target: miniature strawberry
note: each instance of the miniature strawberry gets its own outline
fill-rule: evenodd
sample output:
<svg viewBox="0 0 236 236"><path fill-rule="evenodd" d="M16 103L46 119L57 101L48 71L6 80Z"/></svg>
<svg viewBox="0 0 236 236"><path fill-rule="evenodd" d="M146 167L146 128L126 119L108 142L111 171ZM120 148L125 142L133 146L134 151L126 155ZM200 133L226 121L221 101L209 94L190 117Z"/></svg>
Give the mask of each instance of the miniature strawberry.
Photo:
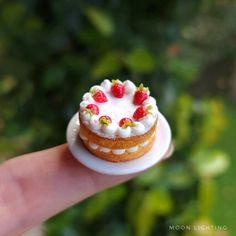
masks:
<svg viewBox="0 0 236 236"><path fill-rule="evenodd" d="M85 111L89 113L91 115L95 115L93 114L98 115L99 115L99 109L97 105L93 104L90 104L86 106Z"/></svg>
<svg viewBox="0 0 236 236"><path fill-rule="evenodd" d="M125 92L125 87L123 83L121 83L117 80L112 80L112 83L111 92L113 95L114 96L118 98L122 98L124 96Z"/></svg>
<svg viewBox="0 0 236 236"><path fill-rule="evenodd" d="M119 126L123 128L132 127L136 126L135 125L132 119L128 118L122 118L119 123Z"/></svg>
<svg viewBox="0 0 236 236"><path fill-rule="evenodd" d="M102 125L110 125L108 124L112 123L112 119L108 116L104 115L106 116L101 116L99 119L99 123Z"/></svg>
<svg viewBox="0 0 236 236"><path fill-rule="evenodd" d="M139 120L140 120L149 114L153 114L149 111L152 109L152 106L145 107L143 106L139 106L136 110L133 115L133 118L138 121Z"/></svg>
<svg viewBox="0 0 236 236"><path fill-rule="evenodd" d="M102 90L97 89L93 88L95 89L91 89L91 91L90 91L94 100L99 103L104 103L108 101L108 100L105 94Z"/></svg>
<svg viewBox="0 0 236 236"><path fill-rule="evenodd" d="M149 89L142 84L140 84L140 85L137 89L134 95L133 103L136 105L142 105L142 104L149 96Z"/></svg>

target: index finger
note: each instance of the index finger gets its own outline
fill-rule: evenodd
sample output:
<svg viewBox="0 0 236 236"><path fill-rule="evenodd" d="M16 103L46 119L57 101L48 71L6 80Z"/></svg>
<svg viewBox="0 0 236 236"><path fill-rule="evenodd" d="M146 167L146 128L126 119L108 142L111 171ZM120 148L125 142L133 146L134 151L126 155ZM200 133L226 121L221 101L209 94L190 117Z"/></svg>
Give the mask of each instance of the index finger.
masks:
<svg viewBox="0 0 236 236"><path fill-rule="evenodd" d="M0 166L0 235L17 235L37 225L65 209L102 190L126 181L134 177L136 175L116 176L104 175L91 170L79 163L71 154L66 144L49 149L24 155L13 159L6 162Z"/></svg>

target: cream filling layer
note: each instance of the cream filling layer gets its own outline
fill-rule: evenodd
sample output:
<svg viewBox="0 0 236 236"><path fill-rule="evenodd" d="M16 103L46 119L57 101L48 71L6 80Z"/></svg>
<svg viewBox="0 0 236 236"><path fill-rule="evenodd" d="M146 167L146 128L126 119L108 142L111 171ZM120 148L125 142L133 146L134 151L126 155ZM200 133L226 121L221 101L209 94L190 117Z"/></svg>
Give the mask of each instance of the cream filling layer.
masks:
<svg viewBox="0 0 236 236"><path fill-rule="evenodd" d="M125 153L126 152L130 153L134 153L138 151L139 151L139 149L148 145L151 141L154 136L155 136L156 132L149 138L149 139L142 143L133 147L126 149L112 149L101 146L91 142L89 142L89 146L94 150L99 150L100 152L109 153L111 152L116 155L121 155ZM80 138L85 141L88 141L87 137L85 137L81 132L80 134Z"/></svg>

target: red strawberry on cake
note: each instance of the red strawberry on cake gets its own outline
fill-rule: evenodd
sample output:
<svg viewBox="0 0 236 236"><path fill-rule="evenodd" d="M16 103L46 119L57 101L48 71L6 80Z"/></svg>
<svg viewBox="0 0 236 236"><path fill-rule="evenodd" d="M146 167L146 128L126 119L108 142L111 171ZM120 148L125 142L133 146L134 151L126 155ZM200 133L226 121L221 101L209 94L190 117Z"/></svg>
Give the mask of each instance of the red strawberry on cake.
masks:
<svg viewBox="0 0 236 236"><path fill-rule="evenodd" d="M100 85L92 87L90 91L83 96L83 100L80 104L79 116L80 124L80 137L87 149L99 158L112 162L122 162L132 160L140 157L150 150L155 140L158 117L158 110L155 98L151 97L150 94L149 89L142 84L137 87L129 80L123 82L119 80L104 80Z"/></svg>
<svg viewBox="0 0 236 236"><path fill-rule="evenodd" d="M100 114L99 113L99 109L97 105L93 104L90 104L86 106L85 111L91 114L91 116L95 114L96 115Z"/></svg>
<svg viewBox="0 0 236 236"><path fill-rule="evenodd" d="M107 98L104 92L101 90L94 88L92 88L90 92L91 92L93 98L96 102L101 103L107 102Z"/></svg>
<svg viewBox="0 0 236 236"><path fill-rule="evenodd" d="M150 110L152 110L152 106L151 105L147 107L141 106L137 108L133 115L133 118L138 121L142 119L148 115L149 114L151 114Z"/></svg>
<svg viewBox="0 0 236 236"><path fill-rule="evenodd" d="M125 87L123 83L122 83L117 80L112 80L112 84L111 91L114 96L114 97L118 98L122 98L124 96L125 92Z"/></svg>
<svg viewBox="0 0 236 236"><path fill-rule="evenodd" d="M143 84L140 84L140 85L137 89L134 95L134 99L133 101L135 105L142 105L145 100L148 99L149 95L149 93L150 93L148 88L145 88Z"/></svg>
<svg viewBox="0 0 236 236"><path fill-rule="evenodd" d="M135 125L132 119L128 118L124 118L120 120L119 125L119 126L123 128L127 128L128 126L132 127L136 126Z"/></svg>
<svg viewBox="0 0 236 236"><path fill-rule="evenodd" d="M99 119L100 124L103 125L107 125L108 126L111 122L112 124L112 119L108 116L101 116Z"/></svg>

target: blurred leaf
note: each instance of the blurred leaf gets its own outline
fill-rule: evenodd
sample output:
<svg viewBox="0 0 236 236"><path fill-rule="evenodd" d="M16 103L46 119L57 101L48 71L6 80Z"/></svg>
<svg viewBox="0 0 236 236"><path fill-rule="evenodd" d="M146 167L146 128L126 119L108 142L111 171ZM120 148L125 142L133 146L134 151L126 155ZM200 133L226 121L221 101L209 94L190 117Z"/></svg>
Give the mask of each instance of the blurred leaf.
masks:
<svg viewBox="0 0 236 236"><path fill-rule="evenodd" d="M35 17L30 17L32 18L28 18L25 24L25 26L26 30L31 31L35 31L41 29L43 25L42 21L39 18Z"/></svg>
<svg viewBox="0 0 236 236"><path fill-rule="evenodd" d="M196 201L194 200L192 201L190 201L186 206L185 204L183 208L182 206L182 209L175 213L173 217L169 217L168 220L168 225L188 225L195 220L198 214L199 214Z"/></svg>
<svg viewBox="0 0 236 236"><path fill-rule="evenodd" d="M192 114L192 110L193 102L191 97L187 95L183 95L178 98L176 110L177 109L178 110L177 114L175 111L176 135L176 148L178 148L190 141L190 130L191 132L190 119Z"/></svg>
<svg viewBox="0 0 236 236"><path fill-rule="evenodd" d="M4 120L3 117L0 117L0 133L2 129L3 130L4 129L6 125Z"/></svg>
<svg viewBox="0 0 236 236"><path fill-rule="evenodd" d="M10 75L7 75L3 77L0 81L0 95L2 94L6 94L8 93L17 86L17 81L15 77L14 79L14 77Z"/></svg>
<svg viewBox="0 0 236 236"><path fill-rule="evenodd" d="M153 189L149 191L148 191L145 196L143 202L139 207L139 209L136 215L135 223L135 227L136 233L139 236L144 236L149 235L151 231L155 224L156 218L158 216L168 215L173 209L173 202L171 197L168 191L164 189Z"/></svg>
<svg viewBox="0 0 236 236"><path fill-rule="evenodd" d="M171 186L177 189L181 189L186 188L192 185L193 184L194 176L185 165L176 163L175 162L171 165L168 165L168 167L166 170L166 174L165 179L168 183Z"/></svg>
<svg viewBox="0 0 236 236"><path fill-rule="evenodd" d="M148 72L152 71L155 67L156 62L154 57L147 49L143 48L136 48L128 54L126 58L126 62L131 70L135 72L141 73Z"/></svg>
<svg viewBox="0 0 236 236"><path fill-rule="evenodd" d="M147 172L141 175L136 178L135 177L134 183L138 185L139 186L150 186L155 184L159 182L163 176L163 171L164 171L161 165L158 165L158 167L151 169Z"/></svg>
<svg viewBox="0 0 236 236"><path fill-rule="evenodd" d="M200 177L213 177L223 173L224 172L228 169L230 161L229 158L224 152L216 150L200 150L191 157L191 160L193 168L197 173Z"/></svg>
<svg viewBox="0 0 236 236"><path fill-rule="evenodd" d="M206 146L206 147L215 142L219 136L221 132L226 125L227 120L224 109L224 105L221 101L217 100L207 100L202 103L203 108L204 118L202 125L201 123L200 132L201 138L200 143L201 141L200 146Z"/></svg>
<svg viewBox="0 0 236 236"><path fill-rule="evenodd" d="M216 231L213 229L210 228L214 225L211 219L207 218L199 218L193 222L191 226L191 230L189 231L186 230L185 235L186 236L216 236Z"/></svg>
<svg viewBox="0 0 236 236"><path fill-rule="evenodd" d="M13 140L1 137L0 140L0 162L6 160L8 158L9 158L14 155L16 150L9 147L13 146L11 145L14 144Z"/></svg>
<svg viewBox="0 0 236 236"><path fill-rule="evenodd" d="M173 77L176 77L176 79L181 79L187 82L191 82L196 78L199 71L197 65L193 64L188 61L187 61L183 59L173 58L169 60L167 64L167 69L169 73L173 75ZM180 81L179 82L180 84Z"/></svg>
<svg viewBox="0 0 236 236"><path fill-rule="evenodd" d="M131 234L131 233L127 224L123 224L123 222L108 222L110 223L105 226L107 227L103 227L101 231L97 232L96 230L96 236L106 236L110 235L115 236L130 236Z"/></svg>
<svg viewBox="0 0 236 236"><path fill-rule="evenodd" d="M69 225L68 225L66 226L65 226L61 232L62 236L78 236L78 232Z"/></svg>
<svg viewBox="0 0 236 236"><path fill-rule="evenodd" d="M80 235L77 229L76 228L78 227L74 227L72 223L73 223L73 221L79 217L80 213L80 212L77 207L77 206L74 207L69 209L53 217L53 218L46 222L47 230L47 236L55 236L53 235L62 236L67 236L66 232L67 233L72 235L76 233L78 233L75 235ZM72 215L71 213L72 211Z"/></svg>
<svg viewBox="0 0 236 236"><path fill-rule="evenodd" d="M136 220L135 229L135 235L140 236L146 236L150 235L150 233L155 224L155 215L151 213L153 212L147 210L143 208L141 208L137 215L135 215Z"/></svg>
<svg viewBox="0 0 236 236"><path fill-rule="evenodd" d="M118 187L104 191L105 192L100 193L90 201L86 208L84 214L85 212L84 217L89 221L91 221L97 218L103 214L109 206L119 201L125 196L126 190L125 186L118 186Z"/></svg>
<svg viewBox="0 0 236 236"><path fill-rule="evenodd" d="M114 24L112 19L102 10L94 6L91 6L87 8L85 12L87 16L91 22L100 33L106 36L107 36L111 35L114 31Z"/></svg>
<svg viewBox="0 0 236 236"><path fill-rule="evenodd" d="M214 181L209 178L204 178L206 179L202 179L199 184L199 197L198 202L199 200L199 206L200 214L203 216L209 216L210 214L211 209L214 203L215 189L216 187Z"/></svg>
<svg viewBox="0 0 236 236"><path fill-rule="evenodd" d="M140 189L136 188L135 190L131 192L132 193L128 196L128 201L126 209L126 217L129 224L130 225L133 227L135 227L136 223L136 218L133 216L136 216L138 211L139 211L139 208L143 201L144 195L144 193L142 189Z"/></svg>
<svg viewBox="0 0 236 236"><path fill-rule="evenodd" d="M49 40L47 43L47 46L49 46L50 51L56 52L60 51L59 52L64 50L68 50L70 46L70 40L68 36L66 31L56 27L52 29L51 28L49 35L48 34Z"/></svg>
<svg viewBox="0 0 236 236"><path fill-rule="evenodd" d="M156 215L164 215L168 214L172 211L173 207L173 202L171 197L168 191L164 189L152 189L152 190L148 192L144 201L145 209L149 209L150 211Z"/></svg>
<svg viewBox="0 0 236 236"><path fill-rule="evenodd" d="M17 3L11 2L13 3L8 4L4 7L2 11L2 16L1 14L3 21L7 24L14 25L14 24L18 25L20 22L25 13L25 6L23 4Z"/></svg>
<svg viewBox="0 0 236 236"><path fill-rule="evenodd" d="M119 53L115 52L109 52L109 53L100 58L96 63L93 68L92 73L93 77L96 78L104 77L117 72L119 71L122 65L121 66L121 61Z"/></svg>
<svg viewBox="0 0 236 236"><path fill-rule="evenodd" d="M52 66L54 67L50 67L47 71L46 69L43 79L43 85L45 89L52 89L58 86L62 85L65 79L65 71L62 67L56 66Z"/></svg>
<svg viewBox="0 0 236 236"><path fill-rule="evenodd" d="M83 65L83 61L80 56L79 56L75 54L68 54L64 56L63 55L62 62L69 71L74 71L72 72L79 73L81 70L81 66Z"/></svg>

